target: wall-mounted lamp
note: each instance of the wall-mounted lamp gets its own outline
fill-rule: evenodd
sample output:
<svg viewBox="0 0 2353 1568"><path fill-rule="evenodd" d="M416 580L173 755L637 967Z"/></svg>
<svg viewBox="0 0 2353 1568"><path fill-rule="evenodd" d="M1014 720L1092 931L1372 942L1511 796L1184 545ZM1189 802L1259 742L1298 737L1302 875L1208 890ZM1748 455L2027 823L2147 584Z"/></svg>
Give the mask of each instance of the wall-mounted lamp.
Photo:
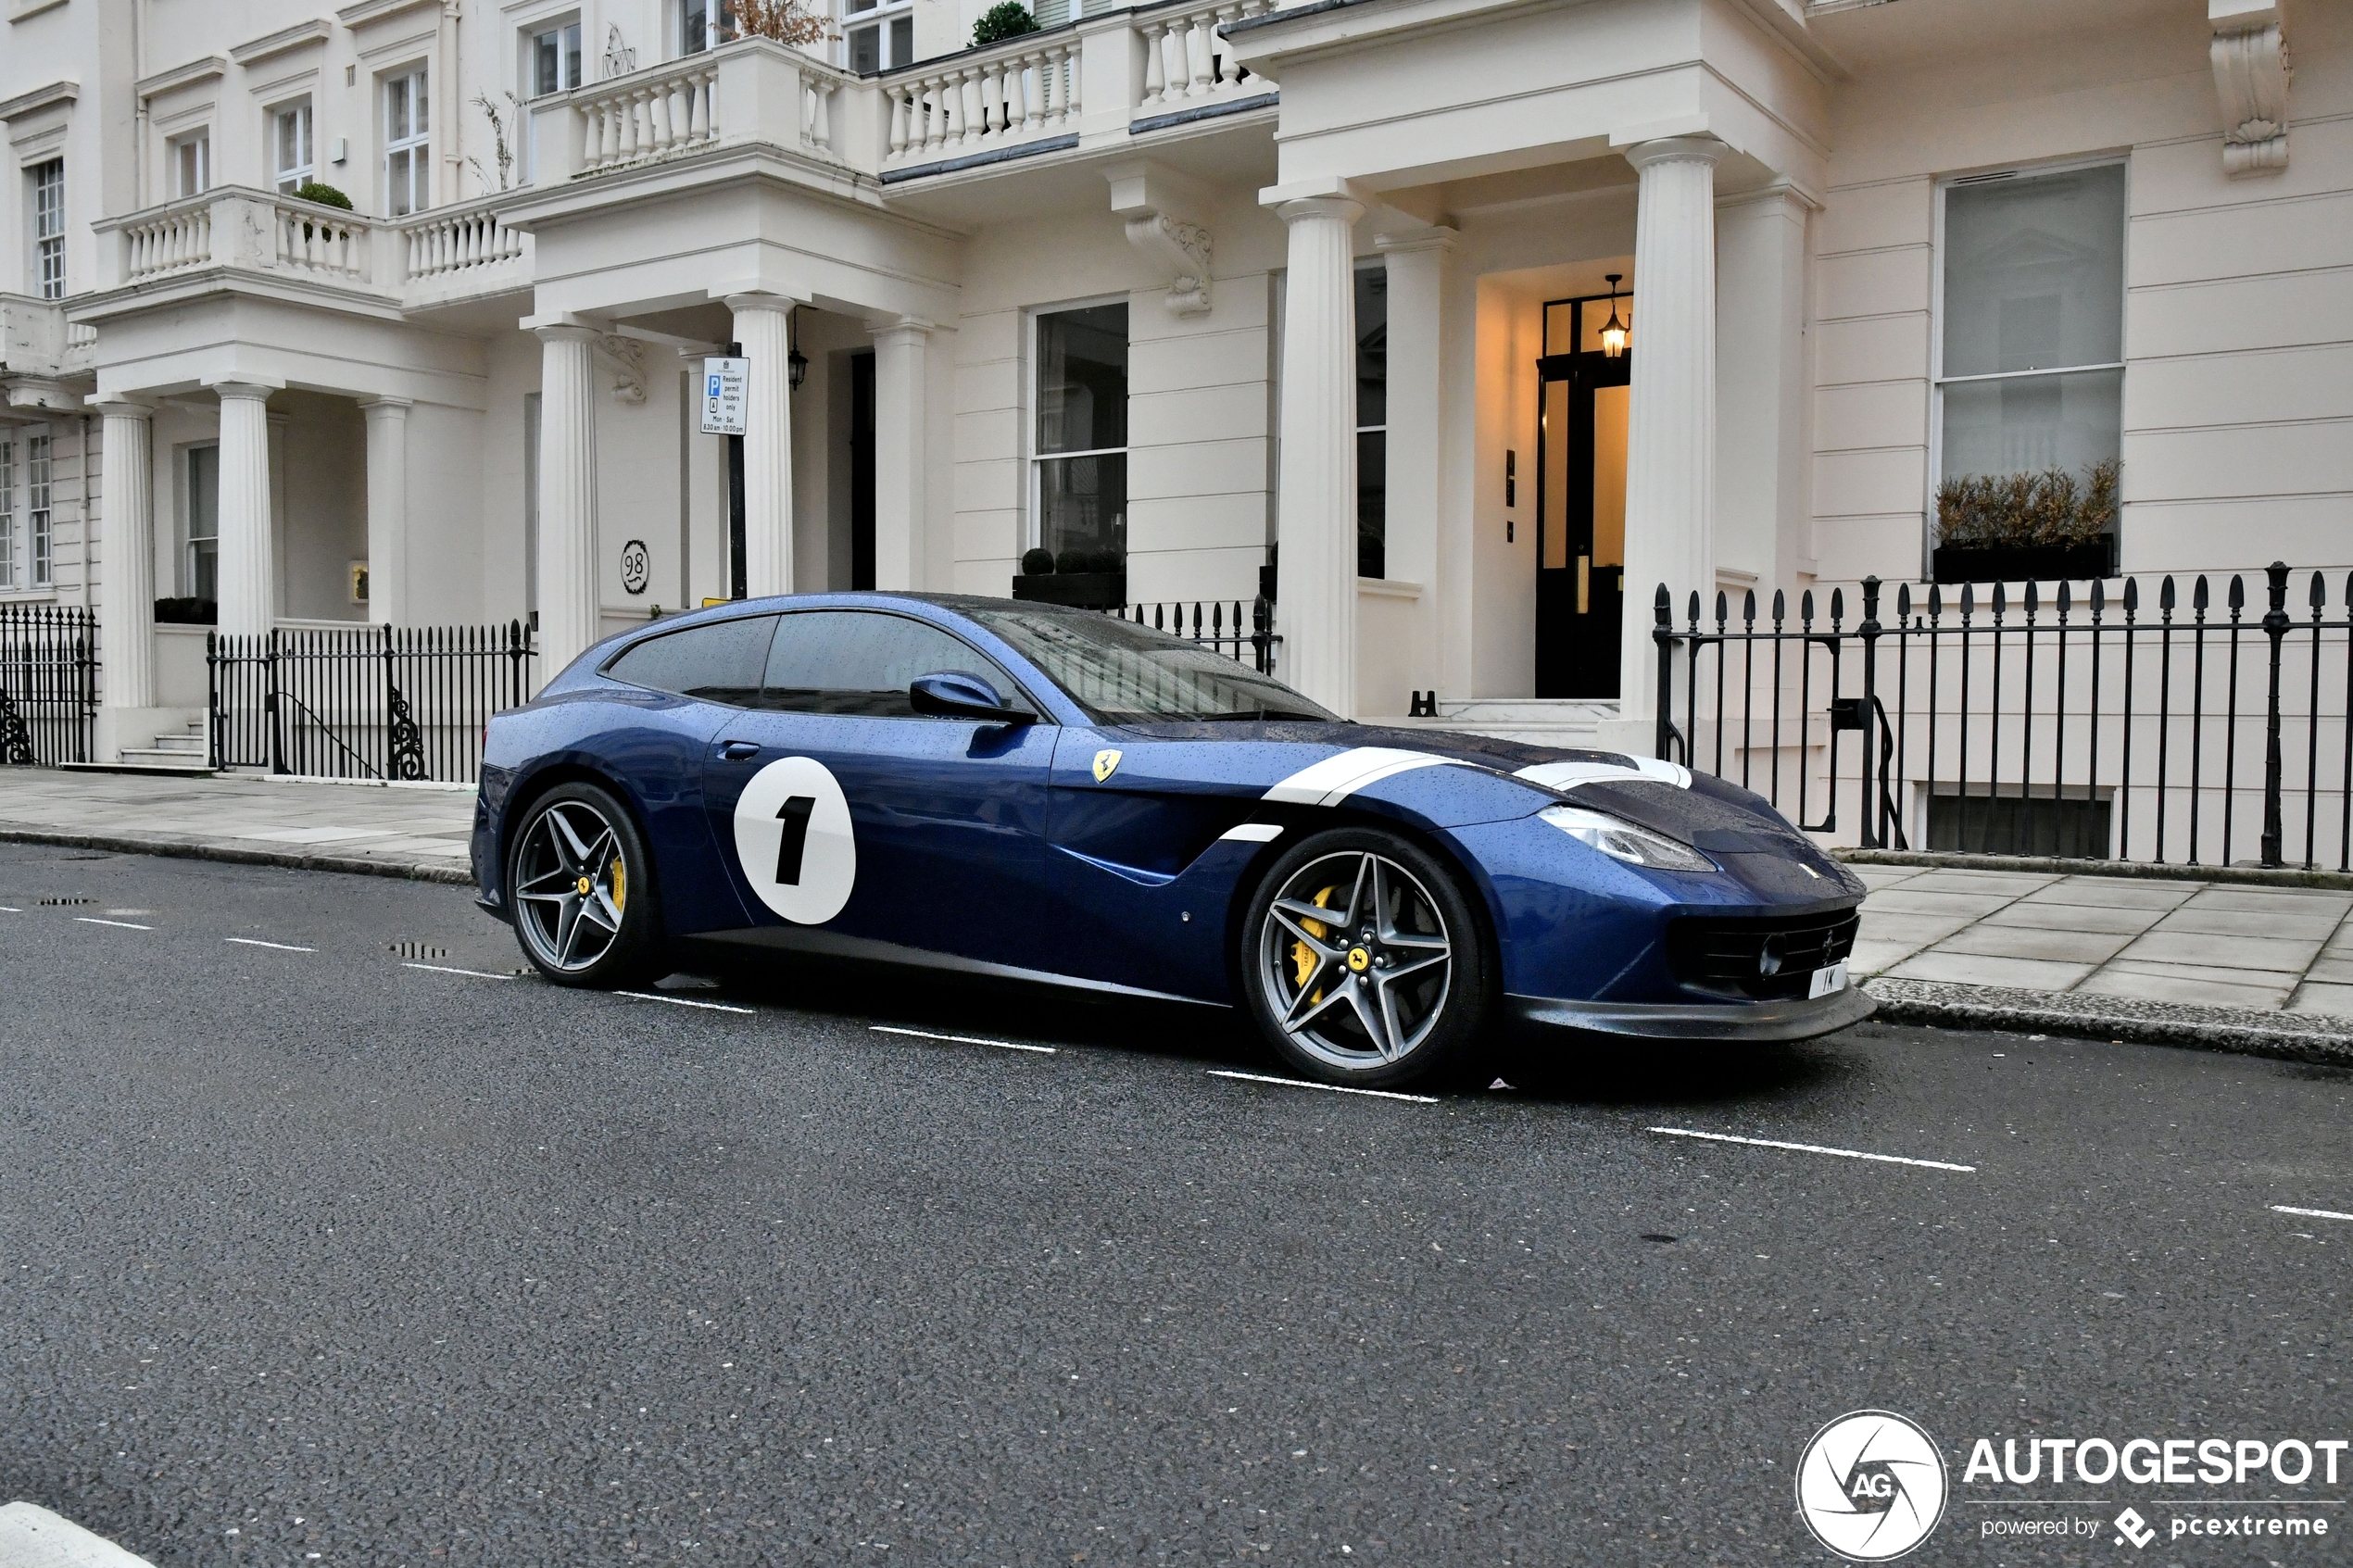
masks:
<svg viewBox="0 0 2353 1568"><path fill-rule="evenodd" d="M807 357L799 350L797 345L797 308L788 312L788 389L797 391L802 384L809 363Z"/></svg>
<svg viewBox="0 0 2353 1568"><path fill-rule="evenodd" d="M1618 316L1617 306L1619 282L1623 274L1607 274L1606 280L1610 285L1610 315L1600 331L1601 349L1606 358L1617 358L1626 354L1630 335L1629 326Z"/></svg>

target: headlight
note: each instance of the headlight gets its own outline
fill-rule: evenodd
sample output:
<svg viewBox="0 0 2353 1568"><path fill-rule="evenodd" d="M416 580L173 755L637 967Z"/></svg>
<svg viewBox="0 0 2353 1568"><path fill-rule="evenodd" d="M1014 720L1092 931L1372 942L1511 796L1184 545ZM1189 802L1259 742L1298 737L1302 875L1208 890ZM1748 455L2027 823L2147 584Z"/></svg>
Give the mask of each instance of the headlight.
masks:
<svg viewBox="0 0 2353 1568"><path fill-rule="evenodd" d="M1683 872L1717 872L1715 863L1692 847L1606 814L1565 805L1544 809L1538 815L1574 838L1614 858L1641 866Z"/></svg>

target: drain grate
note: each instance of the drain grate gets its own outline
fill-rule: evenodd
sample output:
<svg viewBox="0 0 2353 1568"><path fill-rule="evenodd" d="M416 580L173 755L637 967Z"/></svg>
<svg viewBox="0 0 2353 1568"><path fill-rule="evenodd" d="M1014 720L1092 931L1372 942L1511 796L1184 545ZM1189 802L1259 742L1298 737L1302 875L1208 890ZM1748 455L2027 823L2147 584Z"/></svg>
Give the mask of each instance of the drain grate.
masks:
<svg viewBox="0 0 2353 1568"><path fill-rule="evenodd" d="M389 944L390 951L396 956L405 960L438 960L449 957L447 948L418 941L406 940Z"/></svg>
<svg viewBox="0 0 2353 1568"><path fill-rule="evenodd" d="M39 900L40 905L53 907L82 907L94 905L98 901L94 897L82 896L45 897Z"/></svg>

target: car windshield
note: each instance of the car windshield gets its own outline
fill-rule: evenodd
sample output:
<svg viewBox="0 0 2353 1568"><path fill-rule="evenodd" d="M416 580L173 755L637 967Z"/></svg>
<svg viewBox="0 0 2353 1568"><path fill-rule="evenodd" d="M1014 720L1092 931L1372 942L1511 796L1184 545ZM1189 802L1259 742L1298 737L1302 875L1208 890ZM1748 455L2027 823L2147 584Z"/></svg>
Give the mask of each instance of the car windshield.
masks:
<svg viewBox="0 0 2353 1568"><path fill-rule="evenodd" d="M1112 724L1261 720L1335 721L1336 716L1274 680L1210 647L1103 614L1048 609L1009 603L964 611L1026 656L1096 721Z"/></svg>

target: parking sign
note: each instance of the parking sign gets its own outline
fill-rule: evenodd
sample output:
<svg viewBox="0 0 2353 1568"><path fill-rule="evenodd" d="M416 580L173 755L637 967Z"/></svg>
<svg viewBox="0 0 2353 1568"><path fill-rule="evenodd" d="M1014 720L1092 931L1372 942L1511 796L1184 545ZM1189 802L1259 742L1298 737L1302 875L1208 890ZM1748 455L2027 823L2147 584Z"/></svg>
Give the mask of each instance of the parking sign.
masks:
<svg viewBox="0 0 2353 1568"><path fill-rule="evenodd" d="M714 357L704 359L701 429L704 433L740 435L747 433L746 410L748 374L748 360L742 358Z"/></svg>

